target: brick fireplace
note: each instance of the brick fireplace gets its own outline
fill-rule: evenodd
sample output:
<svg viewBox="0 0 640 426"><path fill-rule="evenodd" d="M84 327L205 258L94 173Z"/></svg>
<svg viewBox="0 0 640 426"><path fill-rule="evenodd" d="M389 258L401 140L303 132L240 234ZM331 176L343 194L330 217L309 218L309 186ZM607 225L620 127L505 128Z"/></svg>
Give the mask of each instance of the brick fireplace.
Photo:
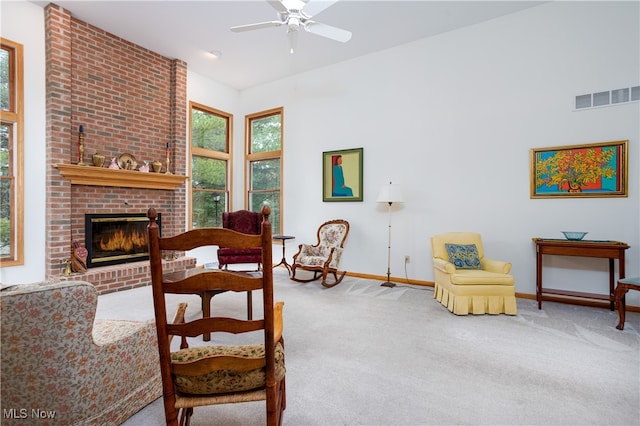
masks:
<svg viewBox="0 0 640 426"><path fill-rule="evenodd" d="M46 110L47 132L47 202L46 269L48 278L61 277L74 241L85 243L85 214L142 214L152 206L162 213L163 235L173 235L186 229L186 140L187 136L186 63L159 55L77 19L65 9L50 3L45 9L47 101ZM94 283L100 294L149 284L148 260L120 265L101 266L71 276ZM113 170L106 168L112 159L124 154L131 154L141 165L143 161L169 161L171 175L164 174L165 168L159 173L145 173L137 171ZM92 154L99 153L106 157L105 167L77 166L80 155L78 137L80 125L84 132L84 162L90 164ZM195 259L178 257L169 260L172 270L194 266Z"/></svg>

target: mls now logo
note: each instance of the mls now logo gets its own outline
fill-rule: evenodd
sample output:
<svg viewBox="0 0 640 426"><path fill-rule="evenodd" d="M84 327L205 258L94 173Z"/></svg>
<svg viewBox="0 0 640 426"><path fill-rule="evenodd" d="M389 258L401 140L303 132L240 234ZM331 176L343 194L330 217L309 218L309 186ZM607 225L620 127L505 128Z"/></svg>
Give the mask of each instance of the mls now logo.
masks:
<svg viewBox="0 0 640 426"><path fill-rule="evenodd" d="M3 409L3 418L10 419L25 419L29 418L46 419L54 419L56 415L56 411L50 411L38 409L33 409L29 410L25 408L13 408L11 409Z"/></svg>

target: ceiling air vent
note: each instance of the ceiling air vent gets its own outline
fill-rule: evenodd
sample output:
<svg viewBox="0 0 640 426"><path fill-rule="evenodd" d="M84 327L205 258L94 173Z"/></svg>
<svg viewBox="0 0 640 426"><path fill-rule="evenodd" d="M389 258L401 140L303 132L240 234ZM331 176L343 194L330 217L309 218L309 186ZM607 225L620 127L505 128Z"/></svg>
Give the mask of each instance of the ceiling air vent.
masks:
<svg viewBox="0 0 640 426"><path fill-rule="evenodd" d="M628 87L606 91L598 92L590 94L579 95L575 97L575 109L580 110L593 108L640 101L640 86L636 86L632 87Z"/></svg>

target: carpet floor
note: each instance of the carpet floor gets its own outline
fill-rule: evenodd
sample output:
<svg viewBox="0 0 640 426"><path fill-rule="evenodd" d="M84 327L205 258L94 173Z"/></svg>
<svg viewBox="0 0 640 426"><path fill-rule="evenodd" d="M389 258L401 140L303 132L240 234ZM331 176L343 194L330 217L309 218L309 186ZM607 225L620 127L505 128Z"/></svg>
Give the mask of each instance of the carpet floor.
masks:
<svg viewBox="0 0 640 426"><path fill-rule="evenodd" d="M430 287L399 285L393 288L381 287L377 281L347 277L336 287L327 290L317 282L302 284L289 280L286 270L274 269L274 299L285 301L284 313L287 378L287 404L283 424L291 425L640 425L640 313L628 313L624 331L616 330L617 313L604 309L546 302L539 311L535 301L518 299L518 316L454 316L435 300ZM154 318L150 287L99 296L97 318L142 319ZM194 412L191 425L265 425L264 402L198 408ZM164 424L162 399L158 399L125 422L125 426ZM213 298L211 310L232 315L247 302L245 296L225 293ZM200 314L200 298L176 296L170 311L181 301L188 301L187 317ZM261 315L260 299L254 295L254 314Z"/></svg>

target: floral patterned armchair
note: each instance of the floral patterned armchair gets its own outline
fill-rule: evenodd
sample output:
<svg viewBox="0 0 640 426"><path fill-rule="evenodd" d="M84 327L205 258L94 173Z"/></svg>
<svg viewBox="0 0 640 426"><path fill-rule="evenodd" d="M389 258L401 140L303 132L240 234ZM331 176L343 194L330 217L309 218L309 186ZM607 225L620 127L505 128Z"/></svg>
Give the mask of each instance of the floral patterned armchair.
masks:
<svg viewBox="0 0 640 426"><path fill-rule="evenodd" d="M93 284L80 281L67 281L30 284L7 287L0 292L0 302L2 318L1 341L1 408L3 425L33 424L33 410L40 410L49 416L51 422L41 424L117 425L160 396L162 392L155 325L152 320L145 322L95 319L98 296Z"/></svg>
<svg viewBox="0 0 640 426"><path fill-rule="evenodd" d="M298 253L294 254L292 269L292 280L300 282L308 282L318 279L320 272L322 277L322 285L326 287L332 287L340 283L347 271L342 271L338 278L340 260L342 256L344 244L349 231L349 223L345 220L338 219L326 222L321 225L317 232L318 242L314 245L300 244ZM307 279L296 278L296 272L297 268L313 272L313 278ZM328 273L332 273L335 280L331 283L326 282Z"/></svg>

